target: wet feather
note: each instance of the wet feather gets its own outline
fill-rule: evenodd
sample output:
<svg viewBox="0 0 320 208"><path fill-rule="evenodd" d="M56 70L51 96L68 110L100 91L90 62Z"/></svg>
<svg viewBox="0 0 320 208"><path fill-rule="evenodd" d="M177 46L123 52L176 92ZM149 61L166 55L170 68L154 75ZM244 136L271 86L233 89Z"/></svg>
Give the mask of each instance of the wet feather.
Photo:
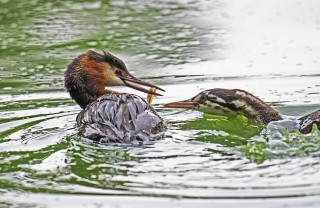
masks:
<svg viewBox="0 0 320 208"><path fill-rule="evenodd" d="M165 126L163 121L157 113L151 108L148 105L145 101L136 95L126 94L106 94L101 97L95 102L90 104L79 114L78 118L81 131L80 132L81 137L94 138L94 140L103 142L122 142L129 143L136 140L143 141L150 137L150 133L157 133L163 130ZM153 129L155 125L151 125L151 123L155 123L162 128L155 130Z"/></svg>

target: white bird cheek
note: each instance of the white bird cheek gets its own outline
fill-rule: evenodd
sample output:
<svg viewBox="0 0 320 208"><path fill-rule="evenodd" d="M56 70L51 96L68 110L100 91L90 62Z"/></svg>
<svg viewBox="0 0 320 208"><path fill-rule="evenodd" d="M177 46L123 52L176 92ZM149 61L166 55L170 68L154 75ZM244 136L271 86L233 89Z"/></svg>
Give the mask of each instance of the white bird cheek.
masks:
<svg viewBox="0 0 320 208"><path fill-rule="evenodd" d="M216 115L229 116L232 114L233 114L231 110L216 103L206 101L204 104L200 104L199 107L198 107L200 111L207 113Z"/></svg>

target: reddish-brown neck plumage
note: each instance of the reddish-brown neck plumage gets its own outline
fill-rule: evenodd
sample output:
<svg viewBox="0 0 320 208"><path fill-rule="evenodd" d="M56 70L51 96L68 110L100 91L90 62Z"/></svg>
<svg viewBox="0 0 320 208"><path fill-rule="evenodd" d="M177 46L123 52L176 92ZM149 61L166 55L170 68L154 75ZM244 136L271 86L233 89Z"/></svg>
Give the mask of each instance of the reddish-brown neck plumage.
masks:
<svg viewBox="0 0 320 208"><path fill-rule="evenodd" d="M90 103L94 101L103 94L112 93L113 91L104 89L109 82L110 83L116 82L115 77L111 75L112 71L110 70L106 70L107 68L111 68L110 64L105 61L105 56L100 54L93 51L89 51L86 53L81 55L76 58L69 64L65 73L65 86L71 97L83 108L84 108Z"/></svg>

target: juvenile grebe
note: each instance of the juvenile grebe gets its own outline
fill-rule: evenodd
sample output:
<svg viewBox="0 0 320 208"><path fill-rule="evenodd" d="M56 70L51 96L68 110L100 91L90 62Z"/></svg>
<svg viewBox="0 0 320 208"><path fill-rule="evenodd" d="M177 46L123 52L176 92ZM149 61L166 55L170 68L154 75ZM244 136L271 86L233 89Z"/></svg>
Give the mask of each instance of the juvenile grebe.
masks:
<svg viewBox="0 0 320 208"><path fill-rule="evenodd" d="M268 124L269 122L274 121L283 120L282 116L274 109L263 101L255 96L243 90L237 89L228 89L216 88L214 89L206 90L201 92L192 98L187 100L165 104L166 107L173 108L188 108L198 110L207 113L232 117L240 114L264 124ZM300 127L299 131L303 133L311 133L312 125L315 124L320 128L320 110L317 111L300 118L299 119L300 123Z"/></svg>
<svg viewBox="0 0 320 208"><path fill-rule="evenodd" d="M110 90L104 88L110 86L124 85L149 94L158 95L162 95L154 91L141 87L146 86L165 91L159 87L140 80L129 73L123 61L108 52L102 54L89 50L88 52L78 56L69 64L65 73L65 86L70 95L83 109L78 115L77 120L80 127L80 136L104 143L130 143L134 141L143 141L148 139L151 134L155 134L162 131L165 127L163 119L141 98L136 95L124 93L120 93Z"/></svg>

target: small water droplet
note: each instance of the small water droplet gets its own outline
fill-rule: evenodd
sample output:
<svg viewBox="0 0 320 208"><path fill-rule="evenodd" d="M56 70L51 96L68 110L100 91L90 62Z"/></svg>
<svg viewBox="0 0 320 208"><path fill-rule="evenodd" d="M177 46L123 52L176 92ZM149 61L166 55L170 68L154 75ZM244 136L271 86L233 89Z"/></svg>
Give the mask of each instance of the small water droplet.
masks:
<svg viewBox="0 0 320 208"><path fill-rule="evenodd" d="M3 90L12 90L12 87L4 87Z"/></svg>
<svg viewBox="0 0 320 208"><path fill-rule="evenodd" d="M87 45L92 46L96 46L98 43L95 41L90 41L92 42L87 42Z"/></svg>

